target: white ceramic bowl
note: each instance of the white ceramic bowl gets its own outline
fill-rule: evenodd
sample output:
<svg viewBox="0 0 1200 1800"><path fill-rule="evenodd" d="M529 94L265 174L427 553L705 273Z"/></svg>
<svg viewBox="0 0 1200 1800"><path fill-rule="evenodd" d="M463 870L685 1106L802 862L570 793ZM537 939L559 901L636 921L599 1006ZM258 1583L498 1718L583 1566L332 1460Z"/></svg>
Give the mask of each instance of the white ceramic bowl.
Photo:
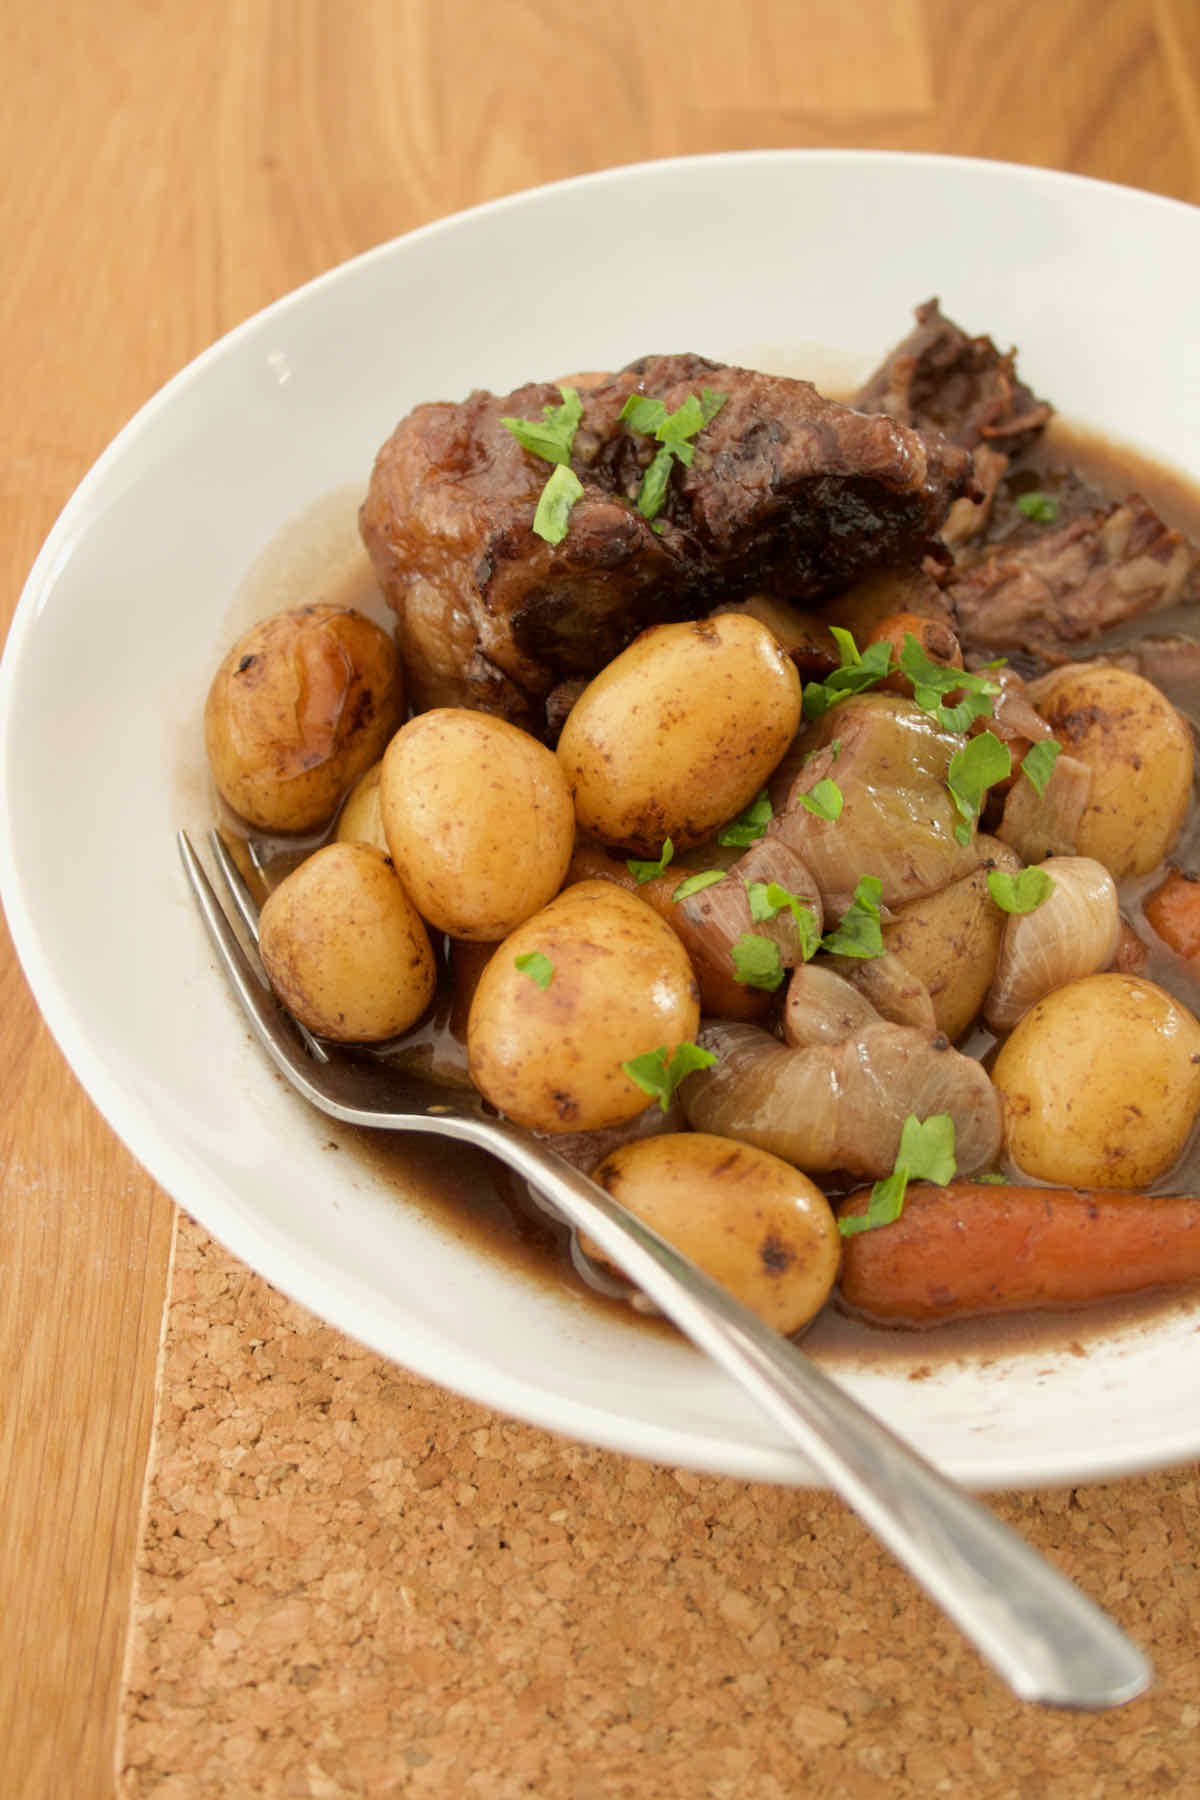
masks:
<svg viewBox="0 0 1200 1800"><path fill-rule="evenodd" d="M327 1154L329 1131L268 1073L216 973L175 859L174 829L208 823L199 718L211 670L248 615L292 600L277 547L257 584L251 573L288 524L306 514L296 596L313 567L316 519L337 518L324 546L330 570L343 558L376 447L413 403L683 348L845 383L864 373L907 330L913 305L935 293L959 322L1019 347L1021 371L1064 415L1200 472L1200 211L1137 192L1016 166L871 153L785 152L668 161L564 182L444 220L333 271L239 327L173 380L124 430L74 494L31 572L0 672L0 881L9 923L33 991L75 1072L116 1131L178 1202L252 1266L334 1324L404 1365L498 1409L582 1439L663 1461L761 1479L812 1479L803 1462L692 1349L496 1263L347 1157ZM1083 1357L1065 1347L943 1359L913 1381L923 1348L878 1369L847 1367L846 1382L949 1472L980 1487L1073 1480L1184 1459L1200 1452L1200 1336L1188 1311L1113 1329Z"/></svg>

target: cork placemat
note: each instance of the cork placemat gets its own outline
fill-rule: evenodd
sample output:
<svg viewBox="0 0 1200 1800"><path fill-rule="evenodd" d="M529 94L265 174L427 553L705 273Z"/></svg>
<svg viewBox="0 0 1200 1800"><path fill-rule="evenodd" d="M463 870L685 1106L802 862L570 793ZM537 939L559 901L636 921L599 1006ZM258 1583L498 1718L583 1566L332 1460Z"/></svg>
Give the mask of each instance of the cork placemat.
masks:
<svg viewBox="0 0 1200 1800"><path fill-rule="evenodd" d="M830 1496L656 1467L562 1441L453 1397L377 1358L275 1292L181 1216L178 1224L128 1648L118 1760L121 1800L200 1800L257 1795L342 1800L406 1796L472 1800L781 1800L799 1795L1037 1797L1200 1793L1200 1573L1191 1538L1200 1490L1197 1467L1116 1483L999 1498L996 1510L1086 1587L1156 1658L1155 1693L1112 1713L1078 1714L1021 1706L840 1504Z"/></svg>

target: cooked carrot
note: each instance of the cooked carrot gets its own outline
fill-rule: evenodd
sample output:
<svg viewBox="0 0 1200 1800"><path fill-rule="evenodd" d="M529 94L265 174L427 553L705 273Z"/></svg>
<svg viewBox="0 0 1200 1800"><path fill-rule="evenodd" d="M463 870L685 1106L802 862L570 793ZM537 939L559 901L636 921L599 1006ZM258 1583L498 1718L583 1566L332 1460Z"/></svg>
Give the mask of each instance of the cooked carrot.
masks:
<svg viewBox="0 0 1200 1800"><path fill-rule="evenodd" d="M1122 1191L1062 1189L960 1181L941 1187L923 1182L909 1186L902 1215L893 1223L847 1237L840 1284L843 1301L855 1312L880 1323L918 1327L984 1314L1075 1307L1143 1290L1200 1281L1200 1198L1146 1195ZM841 1217L866 1211L868 1190L850 1195L838 1208Z"/></svg>
<svg viewBox="0 0 1200 1800"><path fill-rule="evenodd" d="M1200 876L1173 869L1160 886L1144 901L1144 913L1151 926L1168 947L1189 961L1200 961Z"/></svg>
<svg viewBox="0 0 1200 1800"><path fill-rule="evenodd" d="M910 633L931 661L958 668L963 668L963 659L957 638L952 628L942 620L902 610L880 618L871 630L869 643L885 640L891 645L893 658L897 661ZM892 674L883 683L884 688L911 696L912 684L903 674Z"/></svg>

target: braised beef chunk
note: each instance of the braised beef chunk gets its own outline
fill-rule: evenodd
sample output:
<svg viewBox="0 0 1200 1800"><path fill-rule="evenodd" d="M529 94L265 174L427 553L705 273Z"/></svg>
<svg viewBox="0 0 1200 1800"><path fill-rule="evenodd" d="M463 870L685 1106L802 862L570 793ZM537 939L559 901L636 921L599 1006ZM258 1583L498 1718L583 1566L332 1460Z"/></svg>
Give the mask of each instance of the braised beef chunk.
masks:
<svg viewBox="0 0 1200 1800"><path fill-rule="evenodd" d="M1054 662L1127 619L1197 596L1200 555L1181 533L1166 526L1148 503L1136 493L1124 501L1080 513L1063 524L1043 525L1040 532L1005 538L974 561L964 561L949 575L945 589L957 611L960 642L965 652L1025 651Z"/></svg>
<svg viewBox="0 0 1200 1800"><path fill-rule="evenodd" d="M500 420L507 415L536 420L562 399L557 385L531 384L502 397L476 391L465 402L421 405L401 423L378 455L359 523L384 593L394 609L414 706L467 705L498 712L539 733L547 730L544 700L561 683L596 672L649 623L693 617L761 588L806 603L822 600L876 568L916 565L932 547L947 510L971 478L967 452L880 415L868 416L822 398L810 384L682 356L646 357L586 392L571 463L583 487L562 542L554 547L532 531L533 513L552 466L524 450ZM657 442L622 425L619 414L633 391L661 400L669 413L706 388L725 396L724 406L695 439L692 466L674 463L661 514L648 522L633 504Z"/></svg>
<svg viewBox="0 0 1200 1800"><path fill-rule="evenodd" d="M893 351L851 402L859 410L884 413L919 430L935 430L968 450L984 444L1010 455L1029 446L1040 434L1053 413L1050 404L1037 398L1016 375L1014 352L1001 353L989 336L972 337L943 315L936 297L915 309L916 327Z"/></svg>
<svg viewBox="0 0 1200 1800"><path fill-rule="evenodd" d="M972 337L943 315L936 299L916 309L916 328L886 359L853 401L923 431L936 430L973 453L975 493L953 503L942 531L954 565L937 576L957 614L960 642L968 656L1003 651L1057 662L1126 620L1180 601L1200 599L1200 559L1194 546L1163 523L1145 499L1136 493L1118 505L1105 500L1078 472L1062 463L1043 434L1052 412L1017 376L1014 352L1002 353L989 337Z"/></svg>

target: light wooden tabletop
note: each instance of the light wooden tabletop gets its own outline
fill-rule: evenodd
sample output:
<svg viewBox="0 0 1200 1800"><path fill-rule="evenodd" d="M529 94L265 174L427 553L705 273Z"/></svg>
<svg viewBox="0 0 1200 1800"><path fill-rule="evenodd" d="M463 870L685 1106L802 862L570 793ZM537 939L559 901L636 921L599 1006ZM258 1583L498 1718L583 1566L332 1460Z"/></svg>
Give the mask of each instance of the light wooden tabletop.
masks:
<svg viewBox="0 0 1200 1800"><path fill-rule="evenodd" d="M1200 203L1200 8L1185 0L795 0L612 0L603 9L546 0L350 0L60 1L32 7L8 0L3 25L0 378L4 407L0 605L7 623L38 548L71 491L118 428L165 380L226 330L293 287L355 253L440 215L515 189L617 163L688 152L779 146L867 146L962 153L1061 167ZM173 1207L112 1136L72 1077L39 1017L5 936L0 947L0 1246L0 1790L32 1800L111 1794L113 1737Z"/></svg>

